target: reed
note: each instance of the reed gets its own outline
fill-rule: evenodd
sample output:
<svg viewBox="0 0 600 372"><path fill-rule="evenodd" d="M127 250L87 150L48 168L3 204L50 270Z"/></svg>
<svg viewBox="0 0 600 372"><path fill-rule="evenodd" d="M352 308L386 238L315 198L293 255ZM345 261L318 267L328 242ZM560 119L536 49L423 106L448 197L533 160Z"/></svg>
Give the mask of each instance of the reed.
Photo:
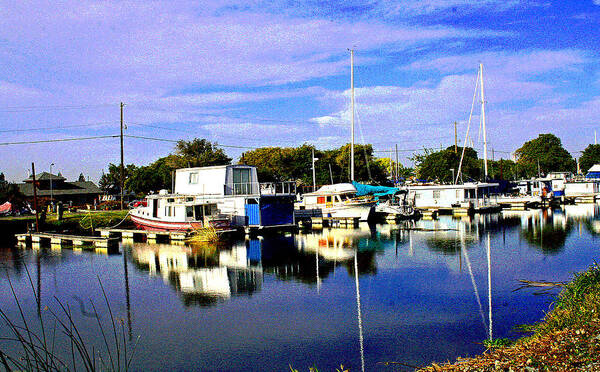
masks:
<svg viewBox="0 0 600 372"><path fill-rule="evenodd" d="M13 299L19 314L18 319L11 319L4 309L0 308L0 317L11 333L7 336L0 339L13 347L15 351L9 352L0 348L0 363L6 370L67 371L83 370L88 371L129 371L139 339L139 336L132 345L126 338L123 320L115 320L107 295L99 278L98 281L111 322L109 328L102 324L95 304L90 299L99 332L106 347L102 350L97 350L93 345L92 340L88 340L83 337L73 317L70 306L55 297L56 310L46 306L42 309L38 307L37 321L31 322L27 320L21 301L18 296L8 273L6 272ZM30 287L37 303L40 304L41 299L36 291L26 265L25 267ZM56 346L58 341L68 346L68 350L59 350ZM52 323L52 327L48 327L47 321Z"/></svg>

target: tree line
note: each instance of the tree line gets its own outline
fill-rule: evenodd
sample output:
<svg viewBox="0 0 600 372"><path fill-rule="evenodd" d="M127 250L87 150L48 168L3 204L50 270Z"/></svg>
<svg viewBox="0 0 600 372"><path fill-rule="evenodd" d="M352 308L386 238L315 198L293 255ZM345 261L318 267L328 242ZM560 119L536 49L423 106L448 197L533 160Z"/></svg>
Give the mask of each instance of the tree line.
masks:
<svg viewBox="0 0 600 372"><path fill-rule="evenodd" d="M259 179L263 182L276 181L296 181L299 186L312 186L312 159L314 150L315 164L315 180L317 185L346 182L350 179L350 143L331 150L320 150L309 144L304 144L298 147L262 147L242 153L238 163L256 166ZM463 148L453 146L437 151L425 148L423 153L414 155L411 159L414 163L414 168L405 167L387 158L374 158L372 144L356 144L354 149L355 179L360 182L389 186L394 178L401 179L412 177L422 180L450 183L457 174ZM173 153L161 158L146 166L127 165L124 170L126 191L141 195L164 189L172 189L173 172L178 168L223 165L231 164L232 159L216 143L196 138L190 141L181 140L177 142ZM538 176L557 171L576 172L576 162L562 144L560 139L552 134L541 134L536 138L526 142L515 152L516 161L510 159L488 160L488 179L501 180L513 180ZM464 149L460 179L464 181L485 181L483 160L474 148L468 147ZM99 183L101 189L109 193L118 193L120 189L120 166L110 163L107 173L103 174ZM593 164L600 163L600 145L589 145L580 157L581 172L586 172Z"/></svg>

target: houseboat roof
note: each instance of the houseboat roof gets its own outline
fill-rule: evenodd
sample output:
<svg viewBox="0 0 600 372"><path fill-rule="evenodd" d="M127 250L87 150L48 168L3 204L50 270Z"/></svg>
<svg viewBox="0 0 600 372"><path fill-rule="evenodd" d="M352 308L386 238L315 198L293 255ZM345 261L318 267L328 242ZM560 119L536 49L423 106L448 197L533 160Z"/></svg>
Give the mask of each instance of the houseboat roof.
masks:
<svg viewBox="0 0 600 372"><path fill-rule="evenodd" d="M252 165L238 164L229 164L227 165L208 166L206 167L198 167L182 168L176 169L176 172L185 171L202 170L219 169L223 169L228 167L249 168L254 168L256 167Z"/></svg>
<svg viewBox="0 0 600 372"><path fill-rule="evenodd" d="M500 185L497 183L467 183L463 184L452 184L442 185L438 184L420 185L408 185L406 189L475 189L491 187L497 187Z"/></svg>
<svg viewBox="0 0 600 372"><path fill-rule="evenodd" d="M306 195L320 195L339 194L356 193L356 188L350 183L338 183L340 184L324 185L314 192L305 194Z"/></svg>

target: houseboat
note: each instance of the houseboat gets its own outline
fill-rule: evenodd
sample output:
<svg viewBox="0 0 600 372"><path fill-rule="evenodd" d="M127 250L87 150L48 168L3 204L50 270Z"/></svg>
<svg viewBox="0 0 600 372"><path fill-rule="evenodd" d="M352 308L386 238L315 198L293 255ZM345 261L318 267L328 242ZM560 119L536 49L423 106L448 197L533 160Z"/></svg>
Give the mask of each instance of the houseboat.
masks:
<svg viewBox="0 0 600 372"><path fill-rule="evenodd" d="M411 184L404 186L408 192L408 199L411 200L414 207L419 209L450 210L457 207L466 208L475 211L482 212L486 210L499 208L491 194L500 185L496 183L466 183L464 184L450 184L446 185L432 184Z"/></svg>
<svg viewBox="0 0 600 372"><path fill-rule="evenodd" d="M376 202L371 196L357 197L357 189L350 183L341 183L339 184L326 185L313 192L302 195L301 200L295 204L296 216L310 216L340 218L358 218L362 221L367 221Z"/></svg>
<svg viewBox="0 0 600 372"><path fill-rule="evenodd" d="M294 225L293 207L295 192L294 182L258 183L256 167L245 165L224 165L220 166L176 169L174 192L169 194L166 190L146 196L145 202L131 211L131 219L139 228L151 230L188 230L211 226L217 229L244 227L246 230L290 226Z"/></svg>

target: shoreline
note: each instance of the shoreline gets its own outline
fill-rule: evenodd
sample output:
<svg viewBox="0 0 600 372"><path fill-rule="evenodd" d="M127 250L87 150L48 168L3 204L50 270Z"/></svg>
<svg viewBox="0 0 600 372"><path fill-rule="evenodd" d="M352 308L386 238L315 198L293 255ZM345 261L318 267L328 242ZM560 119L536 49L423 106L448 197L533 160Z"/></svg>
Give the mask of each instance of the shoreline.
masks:
<svg viewBox="0 0 600 372"><path fill-rule="evenodd" d="M600 264L594 263L585 271L576 274L555 297L552 308L541 321L525 328L534 333L511 342L510 346L491 346L477 357L459 358L454 362L448 362L441 364L433 363L417 370L426 372L443 371L571 371L593 371L600 370Z"/></svg>

